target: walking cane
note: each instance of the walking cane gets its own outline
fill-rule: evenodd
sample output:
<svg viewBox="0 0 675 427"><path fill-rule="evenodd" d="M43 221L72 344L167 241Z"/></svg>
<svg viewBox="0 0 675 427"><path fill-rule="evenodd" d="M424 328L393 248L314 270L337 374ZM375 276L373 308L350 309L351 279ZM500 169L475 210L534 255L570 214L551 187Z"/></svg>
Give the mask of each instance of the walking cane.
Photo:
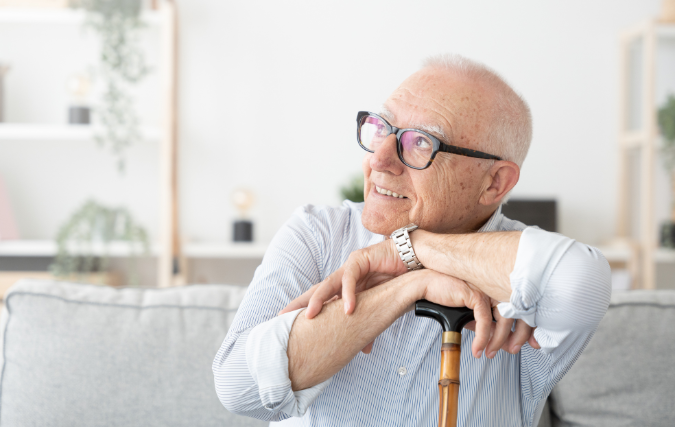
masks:
<svg viewBox="0 0 675 427"><path fill-rule="evenodd" d="M443 306L424 300L418 300L415 305L415 315L421 317L428 317L436 320L441 324L443 331L442 337L441 358L440 379L438 383L439 391L439 427L456 427L457 419L458 400L460 380L461 331L466 324L474 319L474 311L465 307L455 308Z"/></svg>

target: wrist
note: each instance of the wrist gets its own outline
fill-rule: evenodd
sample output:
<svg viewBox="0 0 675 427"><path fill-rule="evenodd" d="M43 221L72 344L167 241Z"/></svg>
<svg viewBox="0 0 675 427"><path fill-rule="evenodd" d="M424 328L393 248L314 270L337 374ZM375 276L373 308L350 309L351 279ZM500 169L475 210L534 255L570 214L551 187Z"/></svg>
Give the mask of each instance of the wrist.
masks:
<svg viewBox="0 0 675 427"><path fill-rule="evenodd" d="M397 292L401 299L401 303L405 308L405 313L414 309L416 301L423 299L426 292L426 286L431 279L429 270L422 269L410 272L398 277L396 280L400 281L399 285L400 287Z"/></svg>
<svg viewBox="0 0 675 427"><path fill-rule="evenodd" d="M429 268L430 262L430 253L428 244L429 238L433 233L424 230L418 229L415 232L410 234L410 241L414 251L421 264L425 266L425 268Z"/></svg>

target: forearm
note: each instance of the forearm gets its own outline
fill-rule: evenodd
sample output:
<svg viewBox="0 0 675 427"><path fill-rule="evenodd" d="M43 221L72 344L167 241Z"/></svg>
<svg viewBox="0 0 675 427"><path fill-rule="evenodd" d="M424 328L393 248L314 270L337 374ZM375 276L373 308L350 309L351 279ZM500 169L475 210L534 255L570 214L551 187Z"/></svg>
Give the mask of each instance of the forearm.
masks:
<svg viewBox="0 0 675 427"><path fill-rule="evenodd" d="M406 274L374 288L358 294L356 309L351 315L345 315L342 301L335 301L326 305L318 316L309 320L301 313L296 319L291 331L288 344L289 374L293 390L302 390L320 383L331 377L350 362L367 344L371 342L394 322L399 317L414 307L414 303L419 297L419 290L415 282L420 280L419 274Z"/></svg>
<svg viewBox="0 0 675 427"><path fill-rule="evenodd" d="M465 281L473 285L490 297L499 301L509 301L511 294L510 275L515 265L521 233L516 231L510 232L498 232L463 234L435 234L420 229L410 234L412 244L416 254L422 264L427 268Z"/></svg>

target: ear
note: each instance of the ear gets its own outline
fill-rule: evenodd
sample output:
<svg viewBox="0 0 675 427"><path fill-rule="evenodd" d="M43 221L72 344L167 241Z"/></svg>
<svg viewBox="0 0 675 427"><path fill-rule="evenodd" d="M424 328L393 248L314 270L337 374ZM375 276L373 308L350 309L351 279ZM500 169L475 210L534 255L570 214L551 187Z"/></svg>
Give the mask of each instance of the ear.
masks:
<svg viewBox="0 0 675 427"><path fill-rule="evenodd" d="M520 169L518 165L509 161L496 161L485 176L484 189L479 200L480 204L488 206L499 204L503 198L515 186L519 179Z"/></svg>

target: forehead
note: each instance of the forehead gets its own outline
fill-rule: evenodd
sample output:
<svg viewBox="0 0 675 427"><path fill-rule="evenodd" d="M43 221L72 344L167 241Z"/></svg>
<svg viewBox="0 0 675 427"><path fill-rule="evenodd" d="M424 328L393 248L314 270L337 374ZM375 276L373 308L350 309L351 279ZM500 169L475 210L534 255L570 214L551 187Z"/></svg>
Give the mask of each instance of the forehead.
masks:
<svg viewBox="0 0 675 427"><path fill-rule="evenodd" d="M441 126L435 124L431 124L424 122L413 122L407 124L406 128L410 128L422 130L428 133L436 135L443 139L447 139L447 135ZM383 117L390 122L394 123L398 123L398 121L395 114L390 111L385 104L380 109L379 114Z"/></svg>
<svg viewBox="0 0 675 427"><path fill-rule="evenodd" d="M414 74L404 81L391 95L384 104L384 108L397 127L434 128L442 132L429 132L444 135L449 139L459 139L461 135L465 137L475 136L481 129L480 123L483 115L479 107L486 97L485 93L466 77L459 76L446 70L430 69L423 69Z"/></svg>

